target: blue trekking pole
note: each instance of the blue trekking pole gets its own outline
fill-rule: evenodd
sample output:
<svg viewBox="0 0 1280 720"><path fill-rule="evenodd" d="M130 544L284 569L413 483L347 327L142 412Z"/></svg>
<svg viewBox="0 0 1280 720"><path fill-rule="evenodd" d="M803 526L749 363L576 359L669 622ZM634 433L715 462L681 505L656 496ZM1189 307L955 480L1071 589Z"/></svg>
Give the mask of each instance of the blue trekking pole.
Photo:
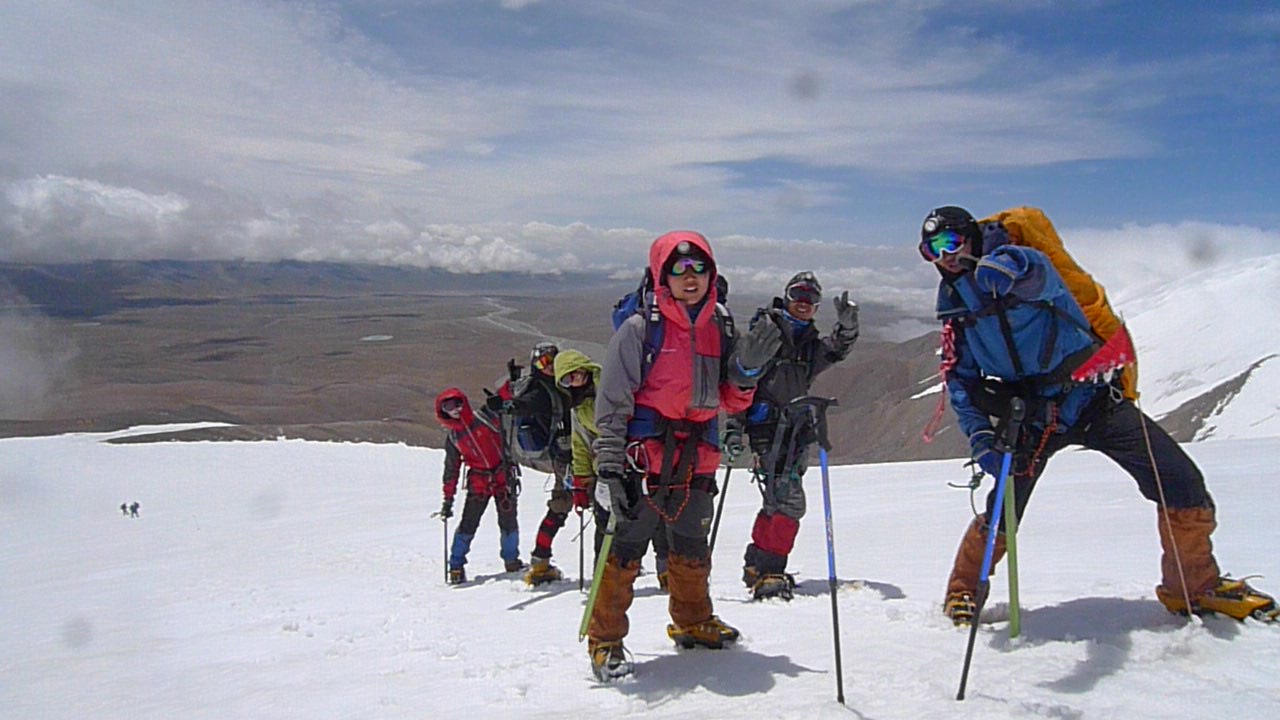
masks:
<svg viewBox="0 0 1280 720"><path fill-rule="evenodd" d="M987 520L987 535L983 561L981 566L975 600L975 610L972 618L960 684L956 699L960 701L964 700L967 681L981 613L989 594L990 586L989 577L993 560L995 543L998 532L1002 509L1005 497L1005 489L1011 470L1013 456L1018 432L1025 414L1025 404L1021 398L1013 397L1010 404L1010 420L1007 428L1001 469L995 490L994 506Z"/></svg>
<svg viewBox="0 0 1280 720"><path fill-rule="evenodd" d="M822 473L822 480L824 500L824 510L826 529L826 539L828 558L829 582L832 610L832 621L835 653L837 688L837 701L843 705L845 701L844 697L837 598L837 581L835 568L833 528L829 484L827 448L820 446L819 451Z"/></svg>
<svg viewBox="0 0 1280 720"><path fill-rule="evenodd" d="M840 642L837 595L837 578L835 566L834 538L829 480L828 450L830 446L825 413L828 406L836 403L835 398L804 398L799 401L808 404L815 423L819 447L819 456L821 465L829 581L832 615L833 637L835 656L837 691L837 701L844 706L845 701L843 689L842 656Z"/></svg>

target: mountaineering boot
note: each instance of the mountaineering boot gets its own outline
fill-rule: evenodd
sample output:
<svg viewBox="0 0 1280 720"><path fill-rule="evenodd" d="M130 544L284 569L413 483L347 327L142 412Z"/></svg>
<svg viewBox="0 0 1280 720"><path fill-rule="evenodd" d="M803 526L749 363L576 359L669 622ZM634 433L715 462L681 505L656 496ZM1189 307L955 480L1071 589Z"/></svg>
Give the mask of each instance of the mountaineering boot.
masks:
<svg viewBox="0 0 1280 720"><path fill-rule="evenodd" d="M593 645L608 642L621 642L629 630L629 620L626 614L634 599L634 583L640 568L639 560L623 562L615 555L611 554L607 560L598 585L596 602L589 621L588 636Z"/></svg>
<svg viewBox="0 0 1280 720"><path fill-rule="evenodd" d="M753 565L746 565L743 569L742 581L747 588L753 588L760 580L762 576L758 569Z"/></svg>
<svg viewBox="0 0 1280 720"><path fill-rule="evenodd" d="M973 595L967 592L956 592L948 595L944 605L944 614L948 616L956 626L967 626L972 623L977 609L975 600Z"/></svg>
<svg viewBox="0 0 1280 720"><path fill-rule="evenodd" d="M1242 621L1249 617L1264 622L1280 622L1280 608L1273 597L1254 589L1242 580L1223 577L1218 579L1216 586L1205 592L1191 597L1192 612L1198 615L1206 613L1217 613ZM1163 586L1157 586L1156 591L1158 599L1169 611L1178 614L1187 614L1186 602L1182 594L1172 594Z"/></svg>
<svg viewBox="0 0 1280 720"><path fill-rule="evenodd" d="M699 646L714 649L721 649L727 644L731 644L737 641L740 636L739 630L726 624L714 615L707 620L683 626L668 624L667 629L668 636L678 645L687 649Z"/></svg>
<svg viewBox="0 0 1280 720"><path fill-rule="evenodd" d="M948 581L944 603L944 612L956 622L956 618L952 611L952 600L959 595L968 595L970 606L974 604L985 551L987 534L985 515L977 515L968 527L959 545L953 567ZM994 569L1005 553L1005 537L1001 534L997 534L993 552L990 574L994 574ZM967 624L973 615L972 609L962 623Z"/></svg>
<svg viewBox="0 0 1280 720"><path fill-rule="evenodd" d="M447 581L449 585L457 585L464 584L467 580L465 570L463 567L457 567L455 568L450 568Z"/></svg>
<svg viewBox="0 0 1280 720"><path fill-rule="evenodd" d="M709 591L710 560L706 558L695 558L677 555L669 555L667 571L669 576L668 589L668 611L673 624L680 626L692 625L712 617L714 610Z"/></svg>
<svg viewBox="0 0 1280 720"><path fill-rule="evenodd" d="M1190 596L1194 604L1196 598L1210 591L1218 585L1221 573L1212 551L1211 533L1216 529L1216 514L1213 507L1157 509L1157 524L1162 551L1161 560L1161 584L1157 589L1157 597L1178 598L1179 612L1186 612L1184 596Z"/></svg>
<svg viewBox="0 0 1280 720"><path fill-rule="evenodd" d="M512 572L517 572L526 568L527 566L518 558L504 561L505 571L509 573Z"/></svg>
<svg viewBox="0 0 1280 720"><path fill-rule="evenodd" d="M557 568L551 564L549 558L532 557L530 567L524 576L524 581L529 585L534 586L563 579L563 573Z"/></svg>
<svg viewBox="0 0 1280 720"><path fill-rule="evenodd" d="M622 641L597 641L591 640L588 648L591 658L593 675L601 682L609 682L618 678L630 675L634 672L634 664L629 653L625 648Z"/></svg>
<svg viewBox="0 0 1280 720"><path fill-rule="evenodd" d="M762 576L752 588L753 600L761 600L771 598L780 598L788 601L792 599L795 585L793 576L785 573L771 574Z"/></svg>

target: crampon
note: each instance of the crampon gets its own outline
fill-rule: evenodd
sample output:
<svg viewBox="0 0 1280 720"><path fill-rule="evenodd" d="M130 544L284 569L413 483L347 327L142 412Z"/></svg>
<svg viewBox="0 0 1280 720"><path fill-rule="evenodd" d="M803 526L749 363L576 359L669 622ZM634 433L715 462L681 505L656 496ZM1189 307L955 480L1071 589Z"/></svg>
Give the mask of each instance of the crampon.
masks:
<svg viewBox="0 0 1280 720"><path fill-rule="evenodd" d="M1222 577L1214 588L1191 599L1191 612L1198 615L1219 614L1241 621L1251 618L1266 623L1280 622L1280 608L1274 598L1249 586L1245 580ZM1187 615L1186 601L1182 595L1158 586L1156 590L1157 598L1171 613Z"/></svg>
<svg viewBox="0 0 1280 720"><path fill-rule="evenodd" d="M668 623L667 630L668 636L679 646L687 649L699 646L714 649L719 649L738 640L740 634L738 630L724 623L716 615L707 620L681 627Z"/></svg>
<svg viewBox="0 0 1280 720"><path fill-rule="evenodd" d="M593 642L589 647L591 658L593 675L601 682L607 683L632 674L634 670L634 663L629 652L620 641Z"/></svg>
<svg viewBox="0 0 1280 720"><path fill-rule="evenodd" d="M944 605L943 612L957 626L968 626L973 622L977 608L974 596L967 592L955 592L948 595Z"/></svg>

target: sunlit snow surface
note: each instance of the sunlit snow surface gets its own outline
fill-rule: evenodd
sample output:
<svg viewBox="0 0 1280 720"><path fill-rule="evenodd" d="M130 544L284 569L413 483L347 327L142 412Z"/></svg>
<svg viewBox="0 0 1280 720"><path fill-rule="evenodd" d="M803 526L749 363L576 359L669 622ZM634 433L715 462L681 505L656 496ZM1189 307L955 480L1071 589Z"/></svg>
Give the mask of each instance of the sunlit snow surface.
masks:
<svg viewBox="0 0 1280 720"><path fill-rule="evenodd" d="M628 645L638 664L635 678L610 688L594 683L577 629L582 609L574 516L555 541L556 560L571 580L535 590L502 571L492 510L481 525L467 569L475 581L457 589L444 585L442 522L428 518L439 506L442 452L410 447L305 442L108 444L100 434L0 440L0 718L33 718L583 718L620 716L722 718L1172 718L1271 717L1280 705L1280 628L1215 619L1190 624L1165 612L1152 596L1158 577L1156 513L1126 476L1097 453L1063 452L1053 462L1032 503L1019 536L1024 637L1010 642L1002 622L981 627L965 702L954 701L967 636L939 615L940 595L960 533L970 517L968 493L945 486L964 477L959 461L832 468L831 474L846 708L837 704L819 469L806 478L810 504L790 566L801 582L794 602L749 603L737 577L759 495L741 470L732 475L711 578L717 613L744 632L739 648L722 651L677 651L665 637L666 603L651 572L639 578ZM1256 585L1280 592L1279 438L1205 442L1188 446L1205 471L1219 507L1218 558L1227 573L1266 575ZM520 507L524 557L544 509L545 476L527 473ZM991 601L1007 602L1003 565ZM140 518L125 518L118 505L139 501Z"/></svg>

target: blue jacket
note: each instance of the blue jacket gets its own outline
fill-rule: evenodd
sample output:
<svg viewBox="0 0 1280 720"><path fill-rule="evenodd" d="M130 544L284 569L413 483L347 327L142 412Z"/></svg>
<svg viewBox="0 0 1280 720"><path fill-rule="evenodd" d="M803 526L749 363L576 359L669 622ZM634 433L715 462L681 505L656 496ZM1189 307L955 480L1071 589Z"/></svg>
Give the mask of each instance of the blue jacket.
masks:
<svg viewBox="0 0 1280 720"><path fill-rule="evenodd" d="M975 457L990 447L994 435L988 416L974 407L969 397L985 375L1006 382L1026 381L1038 398L1058 404L1056 431L1060 433L1075 425L1101 385L1075 385L1049 381L1049 375L1074 355L1084 354L1096 344L1086 317L1046 255L1031 248L1005 244L982 257L974 270L940 283L937 304L937 318L954 323L956 362L947 379L947 389L960 425L969 438ZM1017 356L1015 362L1003 330L998 309L1001 305L1008 320L1011 340ZM1045 417L1027 418L1033 426L1045 427Z"/></svg>

